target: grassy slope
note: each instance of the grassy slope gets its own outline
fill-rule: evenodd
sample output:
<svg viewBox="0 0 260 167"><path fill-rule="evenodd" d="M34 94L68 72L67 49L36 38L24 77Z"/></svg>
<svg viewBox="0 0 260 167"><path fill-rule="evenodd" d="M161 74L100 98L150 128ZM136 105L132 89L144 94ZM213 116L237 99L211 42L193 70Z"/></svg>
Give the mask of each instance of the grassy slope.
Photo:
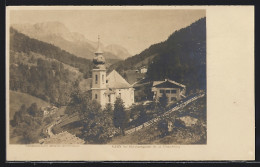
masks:
<svg viewBox="0 0 260 167"><path fill-rule="evenodd" d="M24 93L13 91L10 90L10 97L9 114L9 119L12 120L15 113L16 112L20 109L21 105L25 104L28 108L32 103L37 103L38 107L43 107L51 105L49 103L42 100L38 98L25 93ZM11 125L9 130L10 134L10 144L18 144L21 137L19 136L11 137L12 135L11 136L13 129Z"/></svg>
<svg viewBox="0 0 260 167"><path fill-rule="evenodd" d="M154 123L156 124L151 125L129 135L124 136L120 136L113 138L111 142L108 144L196 144L204 144L207 142L203 140L202 140L199 134L195 134L192 129L188 128L180 129L177 130L173 133L164 137L159 137L161 132L157 129L158 123ZM205 102L205 98L201 98L196 102L194 102L179 110L185 111L190 113L197 112L204 112L206 107ZM201 120L206 122L205 118L198 118ZM200 133L207 133L204 131Z"/></svg>
<svg viewBox="0 0 260 167"><path fill-rule="evenodd" d="M10 90L10 113L10 120L12 120L15 113L16 112L20 109L21 105L25 104L28 108L32 103L37 103L38 107L44 107L50 105L48 102L44 101L43 100L38 98L25 93L24 93L13 91Z"/></svg>

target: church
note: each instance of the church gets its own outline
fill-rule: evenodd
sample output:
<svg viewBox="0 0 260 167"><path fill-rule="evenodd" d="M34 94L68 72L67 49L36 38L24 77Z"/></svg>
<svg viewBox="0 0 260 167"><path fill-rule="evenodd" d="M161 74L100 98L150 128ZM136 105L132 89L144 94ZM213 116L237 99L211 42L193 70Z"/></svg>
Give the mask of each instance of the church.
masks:
<svg viewBox="0 0 260 167"><path fill-rule="evenodd" d="M99 43L99 37L98 40L98 47L96 53L95 51L95 56L93 59L94 66L92 72L92 85L91 89L92 95L92 100L98 101L101 105L103 109L107 103L111 103L113 106L117 97L119 97L123 100L125 107L130 107L134 102L134 89L118 72L114 70L107 75L105 63L105 59Z"/></svg>

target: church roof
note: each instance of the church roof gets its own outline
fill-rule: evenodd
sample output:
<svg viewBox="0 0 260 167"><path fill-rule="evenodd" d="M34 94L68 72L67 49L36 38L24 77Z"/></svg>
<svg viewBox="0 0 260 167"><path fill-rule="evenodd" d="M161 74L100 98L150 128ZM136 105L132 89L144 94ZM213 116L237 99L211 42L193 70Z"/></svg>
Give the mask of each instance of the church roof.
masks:
<svg viewBox="0 0 260 167"><path fill-rule="evenodd" d="M153 87L168 88L175 88L173 87L185 88L186 86L171 80L167 79L164 81L154 81L153 83Z"/></svg>
<svg viewBox="0 0 260 167"><path fill-rule="evenodd" d="M117 72L114 69L107 77L108 82L107 84L108 88L118 89L121 88L121 89L123 88L127 88L131 87L129 83Z"/></svg>
<svg viewBox="0 0 260 167"><path fill-rule="evenodd" d="M96 54L102 54L103 52L99 44L98 43L98 47L95 53Z"/></svg>

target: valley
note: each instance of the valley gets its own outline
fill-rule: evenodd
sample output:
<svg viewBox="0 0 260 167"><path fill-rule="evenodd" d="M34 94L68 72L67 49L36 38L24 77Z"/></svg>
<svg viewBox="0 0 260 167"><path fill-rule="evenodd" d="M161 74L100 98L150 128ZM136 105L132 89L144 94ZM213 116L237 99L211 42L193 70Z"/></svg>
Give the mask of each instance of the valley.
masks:
<svg viewBox="0 0 260 167"><path fill-rule="evenodd" d="M32 25L13 25L10 29L10 76L9 80L10 94L10 144L30 144L34 143L49 144L181 144L207 144L206 115L206 19L202 18L187 27L174 32L165 41L151 45L139 54L131 56L125 48L119 45L111 44L107 46L89 40L81 34L71 32L61 23L56 22L46 23L39 23ZM97 75L92 74L92 69L101 70L105 63L108 77L110 72L116 70L110 78L114 79L111 85L107 84L105 93L115 94L117 90L107 87L113 85L128 85L134 91L133 102L130 106L125 106L125 102L121 98L116 98L112 106L109 102L104 106L94 99L92 93L93 84L97 83ZM157 82L165 83L158 87L161 97L156 101L155 94L152 90ZM167 98L174 93L182 98ZM97 44L104 52L96 51ZM125 88L119 87L118 91L122 92ZM103 85L109 80L103 79ZM130 92L125 97L132 96ZM180 94L180 89L185 94ZM97 57L94 62L93 56ZM170 87L161 87L166 85Z"/></svg>

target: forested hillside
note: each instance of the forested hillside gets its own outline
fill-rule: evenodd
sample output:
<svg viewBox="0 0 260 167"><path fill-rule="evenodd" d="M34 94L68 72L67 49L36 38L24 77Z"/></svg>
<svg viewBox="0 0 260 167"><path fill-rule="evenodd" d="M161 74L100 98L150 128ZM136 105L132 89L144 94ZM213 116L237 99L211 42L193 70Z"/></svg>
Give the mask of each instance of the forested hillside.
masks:
<svg viewBox="0 0 260 167"><path fill-rule="evenodd" d="M71 94L75 86L78 83L79 79L83 77L81 72L85 73L85 76L89 76L92 65L91 61L81 58L79 58L50 44L45 43L28 37L23 34L19 33L15 29L10 29L10 82L9 82L11 90L27 93L34 96L56 105L65 105L69 103ZM73 66L77 68L73 68Z"/></svg>
<svg viewBox="0 0 260 167"><path fill-rule="evenodd" d="M148 71L146 77L146 79L150 81L159 80L163 80L167 78L177 81L186 85L188 90L199 89L206 89L206 18L202 18L194 23L187 27L174 32L166 41L159 43L153 45L139 54L129 58L124 61L119 62L111 66L110 68L114 68L122 73L129 69L134 69L136 65L141 62L145 65L148 65Z"/></svg>
<svg viewBox="0 0 260 167"><path fill-rule="evenodd" d="M21 52L26 53L32 52L40 54L48 58L54 59L59 61L63 63L79 69L79 71L83 73L89 77L91 73L92 65L92 61L87 59L81 58L67 52L51 44L47 43L34 39L30 38L27 36L19 32L12 28L10 28L10 50L17 52Z"/></svg>

